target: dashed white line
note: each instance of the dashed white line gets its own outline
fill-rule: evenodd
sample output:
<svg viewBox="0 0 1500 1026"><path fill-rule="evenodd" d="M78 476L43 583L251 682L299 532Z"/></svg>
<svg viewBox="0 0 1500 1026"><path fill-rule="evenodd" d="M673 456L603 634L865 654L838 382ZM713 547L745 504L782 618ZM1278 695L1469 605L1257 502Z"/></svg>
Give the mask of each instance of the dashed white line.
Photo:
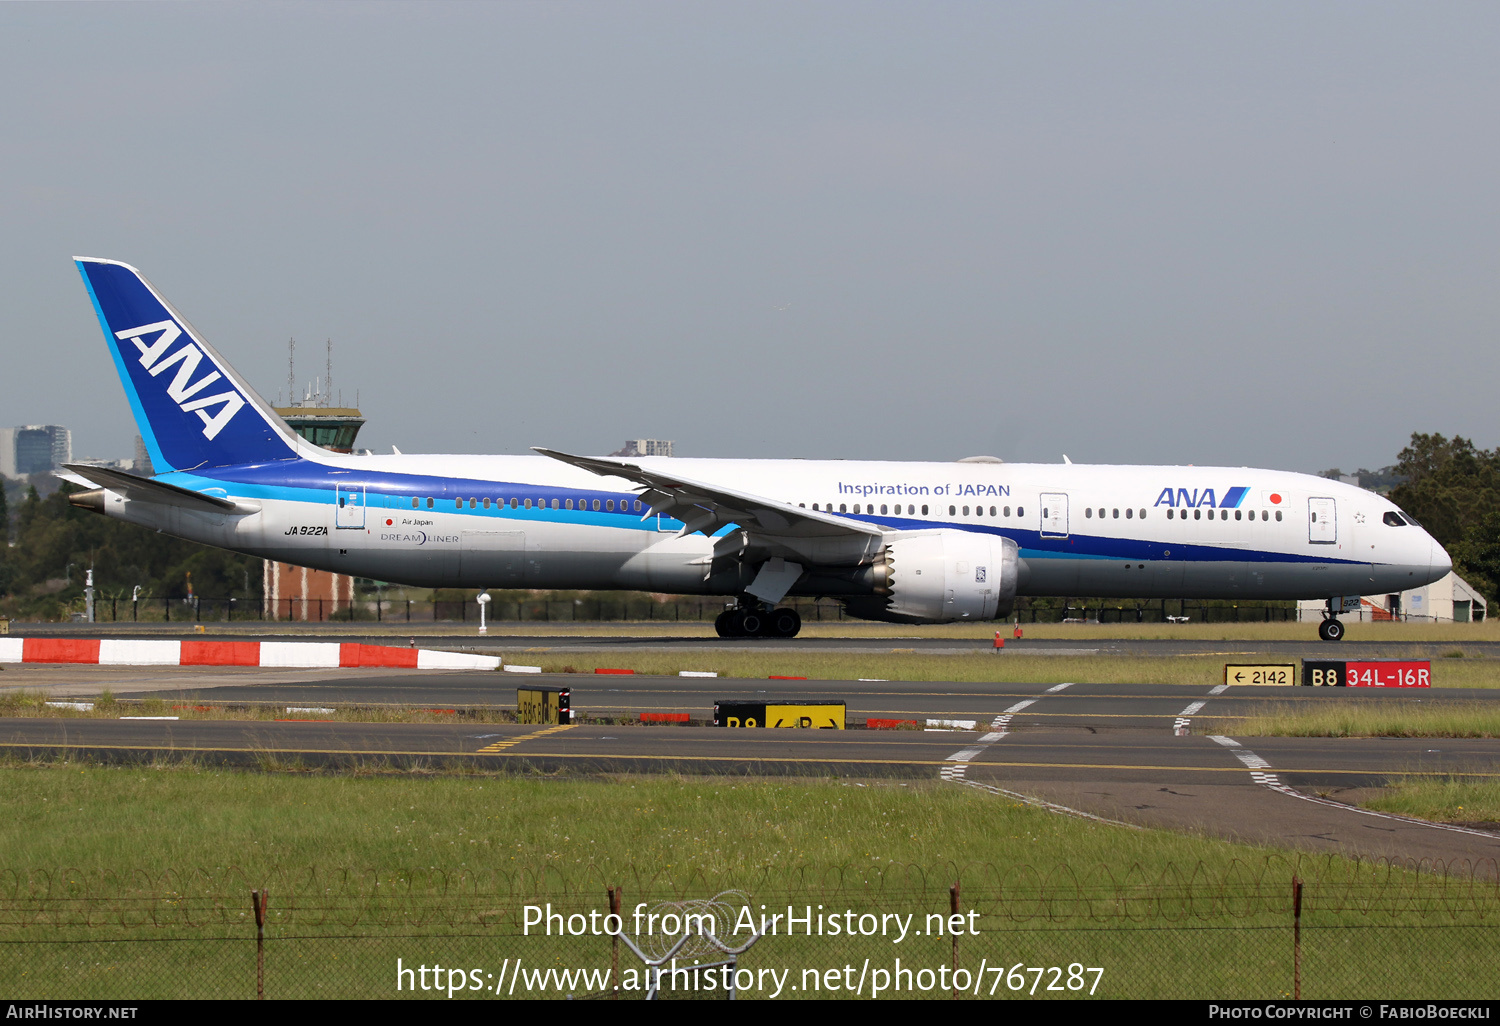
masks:
<svg viewBox="0 0 1500 1026"><path fill-rule="evenodd" d="M945 761L953 762L957 765L943 768L940 772L940 777L945 780L968 783L964 776L968 764L976 758L990 745L1006 736L1011 717L1037 701L1037 699L1028 699L1019 702L1006 709L991 722L991 731L983 735L971 746L946 757ZM974 721L967 721L972 728Z"/></svg>
<svg viewBox="0 0 1500 1026"><path fill-rule="evenodd" d="M1293 798L1354 813L1406 824L1436 829L1494 840L1500 840L1494 833L1362 808L1305 794L1281 782L1277 774L1266 771L1272 768L1268 762L1234 740L1223 736L1210 736L1211 740L1229 749L1251 772L1252 779L1256 784Z"/></svg>
<svg viewBox="0 0 1500 1026"><path fill-rule="evenodd" d="M1066 682L1047 689L1046 693L1051 694L1060 692L1072 686L1074 682Z"/></svg>

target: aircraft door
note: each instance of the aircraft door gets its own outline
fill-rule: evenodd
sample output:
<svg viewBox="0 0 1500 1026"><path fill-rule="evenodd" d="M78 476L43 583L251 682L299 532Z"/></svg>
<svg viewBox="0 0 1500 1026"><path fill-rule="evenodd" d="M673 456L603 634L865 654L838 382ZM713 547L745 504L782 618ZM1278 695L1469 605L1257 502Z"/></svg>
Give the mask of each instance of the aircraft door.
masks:
<svg viewBox="0 0 1500 1026"><path fill-rule="evenodd" d="M1308 499L1309 520L1308 525L1308 539L1310 543L1331 544L1337 542L1336 511L1336 503L1333 497L1313 497Z"/></svg>
<svg viewBox="0 0 1500 1026"><path fill-rule="evenodd" d="M1069 534L1069 515L1068 506L1069 498L1066 493L1041 493L1040 498L1040 515L1041 519L1040 532L1043 537L1066 538Z"/></svg>
<svg viewBox="0 0 1500 1026"><path fill-rule="evenodd" d="M336 488L336 508L335 525L337 529L363 529L365 525L365 514L366 494L364 486L350 487L340 484Z"/></svg>

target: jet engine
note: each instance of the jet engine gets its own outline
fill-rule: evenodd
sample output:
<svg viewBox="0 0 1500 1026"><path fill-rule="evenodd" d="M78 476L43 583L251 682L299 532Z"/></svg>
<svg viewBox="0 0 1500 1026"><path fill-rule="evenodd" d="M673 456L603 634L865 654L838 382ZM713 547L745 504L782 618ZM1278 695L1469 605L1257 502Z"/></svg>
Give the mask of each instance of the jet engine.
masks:
<svg viewBox="0 0 1500 1026"><path fill-rule="evenodd" d="M988 620L1007 615L1013 606L1022 568L1017 545L1011 538L945 529L894 533L872 569L875 595L850 597L845 604L848 614L867 619L904 623L937 623L961 620Z"/></svg>

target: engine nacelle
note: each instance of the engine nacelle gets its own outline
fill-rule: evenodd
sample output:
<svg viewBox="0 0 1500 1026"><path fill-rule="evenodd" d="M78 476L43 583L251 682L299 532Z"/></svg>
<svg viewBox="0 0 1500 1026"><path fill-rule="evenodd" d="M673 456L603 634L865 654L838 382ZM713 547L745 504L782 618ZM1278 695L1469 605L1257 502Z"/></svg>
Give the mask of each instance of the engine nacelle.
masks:
<svg viewBox="0 0 1500 1026"><path fill-rule="evenodd" d="M995 535L946 530L902 532L891 535L880 561L874 567L877 583L875 596L850 598L846 603L847 612L860 618L905 623L941 623L959 620L988 620L1007 615L1013 606L1020 575L1019 549L1014 540Z"/></svg>

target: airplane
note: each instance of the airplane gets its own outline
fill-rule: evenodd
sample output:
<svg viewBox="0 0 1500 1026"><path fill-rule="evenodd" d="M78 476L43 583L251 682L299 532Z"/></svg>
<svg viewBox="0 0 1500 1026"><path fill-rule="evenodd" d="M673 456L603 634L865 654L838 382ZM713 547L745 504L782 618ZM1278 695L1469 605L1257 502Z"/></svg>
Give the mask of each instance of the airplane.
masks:
<svg viewBox="0 0 1500 1026"><path fill-rule="evenodd" d="M802 625L795 609L777 605L787 596L831 596L854 618L912 624L1007 618L1020 595L1272 600L1327 599L1320 638L1340 640L1345 596L1403 591L1438 580L1451 570L1451 558L1423 527L1385 498L1354 486L1304 474L1246 468L1007 463L982 455L951 462L907 462L593 457L536 447L534 455L338 454L300 439L138 270L116 260L75 257L156 473L150 477L86 465L68 465L91 488L69 497L76 506L186 539L281 562L418 587L626 590L735 597L715 623L721 637L794 637Z"/></svg>

